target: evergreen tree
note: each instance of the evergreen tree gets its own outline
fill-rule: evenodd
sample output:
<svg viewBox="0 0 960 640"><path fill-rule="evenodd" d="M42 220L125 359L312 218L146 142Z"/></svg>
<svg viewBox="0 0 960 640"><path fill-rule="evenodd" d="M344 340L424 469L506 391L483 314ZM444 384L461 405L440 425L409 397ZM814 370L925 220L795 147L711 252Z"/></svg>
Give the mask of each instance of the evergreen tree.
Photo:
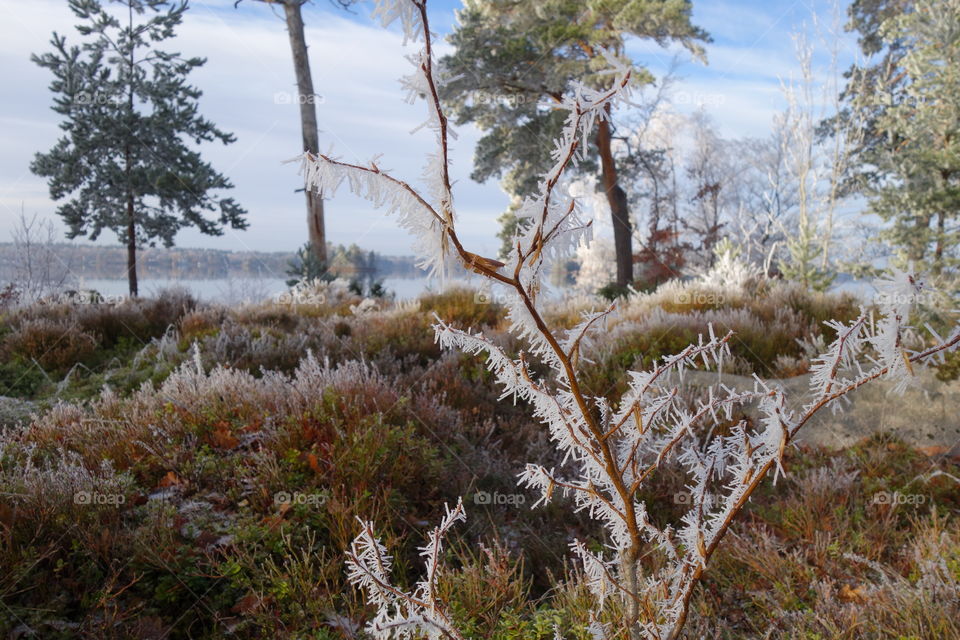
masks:
<svg viewBox="0 0 960 640"><path fill-rule="evenodd" d="M179 229L193 226L205 234L220 235L227 224L235 229L246 229L245 212L233 199L216 196L217 190L233 188L230 181L211 167L193 147L207 141L234 142L235 138L199 115L197 103L202 91L186 83L189 72L205 63L203 58L187 58L155 48L160 42L172 38L188 7L187 3L162 0L112 0L124 8L112 13L98 0L69 0L69 7L82 22L76 28L84 43L68 47L65 36L53 33L53 52L32 56L32 61L53 72L54 111L64 116L60 126L64 134L49 152L37 154L30 168L36 174L47 178L53 200L70 199L57 210L69 228L68 237L97 238L105 228L113 231L127 244L127 271L130 295L138 295L136 252L139 247L159 241L170 248Z"/></svg>
<svg viewBox="0 0 960 640"><path fill-rule="evenodd" d="M316 280L331 281L335 278L328 270L326 262L319 259L316 252L309 242L298 249L293 260L289 261L286 273L290 278L286 280L286 285L292 287L302 282L308 282ZM323 255L327 254L325 249Z"/></svg>
<svg viewBox="0 0 960 640"><path fill-rule="evenodd" d="M317 96L314 90L303 17L302 8L309 0L257 0L266 4L281 6L287 28L298 92L297 97L301 127L303 150L316 154L319 150L319 131L317 119L316 104ZM307 227L309 240L306 245L315 253L315 260L322 265L328 263L323 196L306 190ZM358 0L330 0L337 6L347 9ZM236 0L234 6L240 5L241 0Z"/></svg>
<svg viewBox="0 0 960 640"><path fill-rule="evenodd" d="M895 248L897 263L914 263L935 275L946 275L960 264L956 250L958 239L957 221L960 216L960 144L957 139L960 122L960 0L856 0L851 6L849 28L860 33L859 43L867 61L850 69L844 96L845 108L838 117L843 121L854 123L862 130L862 142L856 150L856 163L847 183L848 187L869 197L871 209L890 225L879 236Z"/></svg>
<svg viewBox="0 0 960 640"><path fill-rule="evenodd" d="M544 101L558 101L572 80L578 79L596 88L606 88L612 77L604 72L610 65L599 53L604 49L631 65L625 54L625 41L631 37L651 39L663 45L675 40L697 55L703 55L699 42L708 40L707 34L690 23L691 0L524 0L466 0L464 9L458 13L459 23L449 39L456 51L442 60L450 79L442 92L458 124L473 122L485 133L477 145L473 178L481 182L493 176L502 178L505 189L515 196L536 192L538 178L552 163L550 141L558 137L565 117L561 112L544 106ZM600 184L611 208L617 259L617 281L622 287L632 280L632 231L627 195L622 187L613 147L615 133L608 109L594 136L594 161L581 164L581 171L600 172ZM649 83L654 79L647 70L634 65L634 82ZM508 213L504 222L513 225Z"/></svg>
<svg viewBox="0 0 960 640"><path fill-rule="evenodd" d="M886 107L878 119L878 127L886 136L887 144L877 149L870 159L884 174L885 179L870 186L871 208L891 225L883 234L899 250L901 259L919 263L936 277L960 265L958 222L960 218L960 0L919 0L913 9L883 23L881 33L887 45L906 48L898 66L904 79L903 99Z"/></svg>
<svg viewBox="0 0 960 640"><path fill-rule="evenodd" d="M904 78L898 73L899 62L905 52L898 42L885 45L880 29L883 22L899 15L912 5L913 0L854 0L848 9L849 20L846 30L858 33L858 43L865 59L854 63L846 73L847 85L841 93L841 108L838 114L820 123L819 134L822 138L832 137L853 128L860 131L854 153L860 161L850 164L844 184L844 193L861 191L865 185L880 179L881 172L864 160L886 144L887 139L877 123L886 106L901 100Z"/></svg>

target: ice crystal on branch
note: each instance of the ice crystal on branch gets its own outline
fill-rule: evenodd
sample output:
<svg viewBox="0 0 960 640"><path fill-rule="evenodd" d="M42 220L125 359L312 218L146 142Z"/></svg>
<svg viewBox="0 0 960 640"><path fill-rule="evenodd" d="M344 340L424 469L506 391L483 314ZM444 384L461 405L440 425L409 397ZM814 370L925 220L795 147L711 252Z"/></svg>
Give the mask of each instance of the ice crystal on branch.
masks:
<svg viewBox="0 0 960 640"><path fill-rule="evenodd" d="M391 577L392 559L388 552L375 535L372 523L360 521L362 530L353 542L347 556L348 579L363 590L369 603L377 607L377 613L367 626L367 631L377 639L420 637L423 633L429 638L450 638L459 640L461 636L452 624L450 614L437 598L436 589L441 567L441 557L444 538L456 522L466 520L461 500L454 509L446 508L446 514L440 525L431 531L426 545L420 549L425 565L425 575L412 592L407 592L393 585Z"/></svg>
<svg viewBox="0 0 960 640"><path fill-rule="evenodd" d="M757 379L753 390L734 391L717 382L698 403L685 400L681 387L686 369L701 367L721 372L733 334L718 336L714 331L645 371L629 372L629 387L617 403L584 394L578 375L582 348L616 310L612 307L589 315L568 332L551 329L537 304L550 263L569 254L591 232L565 182L565 171L583 157L597 123L629 98L630 70L609 59L613 68L605 90L575 84L557 107L567 112L566 124L552 151L553 167L541 178L537 192L521 202L517 215L526 220L506 264L469 252L459 240L449 179L448 124L438 98L425 0L379 1L376 12L386 24L399 20L407 39L424 43L421 52L410 58L416 72L403 81L411 96L423 96L428 107L427 127L434 132L437 148L425 168L429 192L424 196L402 180L386 174L373 162L366 166L345 163L328 154L306 155L302 163L306 185L330 195L346 180L353 192L398 215L400 224L415 235L426 266L440 270L449 258L507 290L507 322L526 350L511 355L484 336L450 326L437 317L435 336L441 346L483 356L507 399L526 401L564 457L560 470L529 463L519 477L519 483L540 493L535 507L563 496L600 523L608 549L598 555L578 540L571 548L582 562L584 579L596 600L588 631L596 638L621 637L673 640L682 632L693 591L734 518L770 471L782 474L785 449L814 414L880 376L908 382L913 365L936 358L960 344L960 330L921 352L908 351L903 340L911 309L924 285L913 275L898 273L884 286L877 319L864 312L850 324L828 323L838 337L813 363L809 397L800 410L790 412L783 391ZM372 523L363 523L346 562L351 580L378 610L368 629L376 638L407 637L420 632L432 637L461 638L435 588L442 566L442 540L454 523L466 517L459 503L432 533L421 551L427 572L411 593L392 585L390 556L375 536ZM676 497L686 512L673 524L654 524L640 496L666 463L677 464L687 474L686 492ZM533 360L547 366L548 373L536 376ZM658 560L641 564L642 557L659 556Z"/></svg>

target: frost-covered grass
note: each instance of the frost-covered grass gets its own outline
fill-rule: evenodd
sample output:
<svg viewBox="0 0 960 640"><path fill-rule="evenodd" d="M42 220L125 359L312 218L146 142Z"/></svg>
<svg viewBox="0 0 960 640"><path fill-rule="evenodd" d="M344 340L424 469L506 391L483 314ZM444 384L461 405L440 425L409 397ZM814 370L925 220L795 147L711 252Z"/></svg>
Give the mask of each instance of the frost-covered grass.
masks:
<svg viewBox="0 0 960 640"><path fill-rule="evenodd" d="M91 380L93 387L80 392L88 394L95 391L105 381L103 373L124 365L147 345L178 324L183 316L196 306L196 301L183 292L172 290L152 299L141 299L120 304L100 304L77 298L0 310L0 395L30 398L62 393L67 386L83 385L83 381Z"/></svg>
<svg viewBox="0 0 960 640"><path fill-rule="evenodd" d="M501 403L490 375L474 357L440 352L429 333L433 310L462 319L512 351L519 344L504 332L501 311L471 293L457 292L430 301L352 313L348 306L263 304L236 308L193 307L150 341L96 374L67 383L60 392L74 400L46 410L28 426L4 429L0 463L0 631L31 628L40 637L167 637L314 638L351 637L373 614L346 582L343 553L359 529L356 518L377 521L377 532L395 555L395 579L410 587L419 574L418 544L449 503L464 495L470 526L454 528L448 542L442 597L469 638L552 638L554 623L569 637L583 637L592 604L581 574L564 559L566 546L596 530L586 514L572 515L565 501L531 511L536 495L516 489L514 478L528 460L560 466L562 462L525 407ZM958 487L947 475L914 481L934 469L960 476L951 460L931 460L891 438L870 441L846 451L789 450L785 461L787 481L757 491L692 601L689 637L762 637L774 624L771 637L956 637L960 544ZM656 493L644 496L653 514L671 520L685 507L682 470L669 466ZM647 331L646 319L667 312L652 298L633 301L614 332L619 338ZM15 319L80 322L57 307L17 310ZM875 504L880 491L925 496L922 504ZM774 287L751 296L751 309L779 303L787 294ZM797 308L831 307L837 316L846 304L842 299L812 297ZM668 312L700 322L703 311L675 308ZM116 391L91 395L100 380L109 380ZM569 309L558 307L549 316L562 324ZM814 313L801 310L802 326L811 326ZM277 496L298 496L285 505Z"/></svg>
<svg viewBox="0 0 960 640"><path fill-rule="evenodd" d="M471 289L454 289L442 294L429 294L414 302L375 301L374 312L359 310L362 299L345 293L320 302L271 301L236 307L206 306L175 292L120 305L60 303L0 311L0 395L54 402L58 399L83 399L96 394L105 383L121 393L129 393L146 381L159 383L185 358L194 342L209 361L240 368L259 376L261 369L292 372L308 349L336 363L363 358L388 371L414 363L423 367L440 357L431 329L435 314L462 328L482 329L509 344L516 344L507 334L504 307ZM711 321L718 331L737 330L728 371L758 374L767 377L782 377L804 373L809 365L803 343L833 336L822 323L827 318L849 319L857 313L856 301L848 297L804 292L788 283L768 282L749 291L707 288L696 282L666 284L660 291L631 298L611 327L610 335L587 354L594 362L585 374L599 393L612 393L623 380L623 370L675 351L682 340L706 331ZM553 327L570 328L580 321L582 312L603 302L582 296L554 302L544 314Z"/></svg>

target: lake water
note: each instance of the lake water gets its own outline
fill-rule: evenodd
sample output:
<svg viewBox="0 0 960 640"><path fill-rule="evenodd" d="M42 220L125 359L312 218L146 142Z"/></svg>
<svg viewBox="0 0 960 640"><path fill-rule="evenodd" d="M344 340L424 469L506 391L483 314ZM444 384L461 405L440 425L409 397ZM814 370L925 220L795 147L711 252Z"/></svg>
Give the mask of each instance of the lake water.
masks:
<svg viewBox="0 0 960 640"><path fill-rule="evenodd" d="M271 299L288 290L285 279L273 278L189 279L148 279L139 280L140 295L151 297L163 289L178 287L186 289L199 299L208 302L216 302L230 304ZM388 292L394 293L397 299L412 299L426 291L439 289L438 281L425 278L388 278L383 278L383 285ZM96 290L105 297L124 297L128 291L127 279L88 279L79 282L79 288Z"/></svg>

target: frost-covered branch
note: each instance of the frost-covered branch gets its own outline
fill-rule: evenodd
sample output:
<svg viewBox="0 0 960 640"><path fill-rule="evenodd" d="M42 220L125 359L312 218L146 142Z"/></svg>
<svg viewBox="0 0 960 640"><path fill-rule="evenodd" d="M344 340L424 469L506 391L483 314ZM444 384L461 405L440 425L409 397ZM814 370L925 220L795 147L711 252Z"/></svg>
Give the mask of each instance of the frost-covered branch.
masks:
<svg viewBox="0 0 960 640"><path fill-rule="evenodd" d="M909 351L903 340L912 305L924 287L916 277L899 272L883 286L885 295L876 318L865 310L851 324L828 322L838 337L813 363L809 398L798 412L790 411L783 391L757 379L752 391L733 391L718 382L708 390L706 399L691 404L682 391L685 370L695 366L721 372L733 333L718 338L713 332L644 371L630 371L628 388L616 403L586 395L578 378L582 349L602 328L615 307L587 315L569 331L551 329L538 306L546 268L572 251L591 232L565 182L566 170L583 158L597 124L629 99L630 71L611 58L611 81L603 89L574 84L556 107L567 112L566 123L552 151L553 166L542 177L536 193L522 201L516 214L530 223L521 225L506 264L468 252L459 239L449 171L448 140L452 134L440 103L425 0L379 0L376 11L386 25L399 21L407 40L423 42L421 52L409 58L416 69L403 81L411 97L424 96L429 114L424 126L434 132L437 149L425 167L427 193L420 193L407 182L382 172L374 160L366 166L339 161L331 154L306 154L302 168L307 186L332 195L345 181L353 192L399 216L400 224L416 235L424 266L441 272L451 259L507 290L507 321L526 349L514 357L480 334L453 328L438 317L434 328L439 345L483 356L506 397L526 402L564 456L560 470L528 463L517 481L539 494L535 507L562 495L601 524L608 552L594 553L580 540L571 545L596 602L588 630L597 638L620 637L673 640L682 632L691 597L721 540L754 491L773 470L775 481L782 472L785 450L800 429L822 408L838 408L842 398L862 385L885 376L902 388L914 378L912 364L930 362L960 344L960 330L923 351ZM378 613L367 627L376 638L407 637L420 632L432 637L461 638L435 588L442 571L442 541L454 523L466 517L459 503L430 535L421 552L427 569L411 593L391 583L391 557L365 522L347 557L350 581L361 588ZM672 524L654 524L640 495L665 463L677 463L686 475L685 513ZM530 368L533 360L546 365L549 373L537 377ZM611 616L610 599L620 599L622 615Z"/></svg>
<svg viewBox="0 0 960 640"><path fill-rule="evenodd" d="M375 535L372 523L361 521L362 532L353 541L346 561L349 581L363 590L369 603L377 607L377 613L367 626L367 631L376 639L411 638L422 632L429 638L447 638L453 640L462 640L462 636L452 624L450 614L438 600L436 592L437 582L441 569L441 557L444 538L456 522L466 520L461 500L453 510L447 508L442 523L431 531L426 545L420 549L425 565L425 574L413 592L407 592L393 585L391 580L392 558Z"/></svg>

